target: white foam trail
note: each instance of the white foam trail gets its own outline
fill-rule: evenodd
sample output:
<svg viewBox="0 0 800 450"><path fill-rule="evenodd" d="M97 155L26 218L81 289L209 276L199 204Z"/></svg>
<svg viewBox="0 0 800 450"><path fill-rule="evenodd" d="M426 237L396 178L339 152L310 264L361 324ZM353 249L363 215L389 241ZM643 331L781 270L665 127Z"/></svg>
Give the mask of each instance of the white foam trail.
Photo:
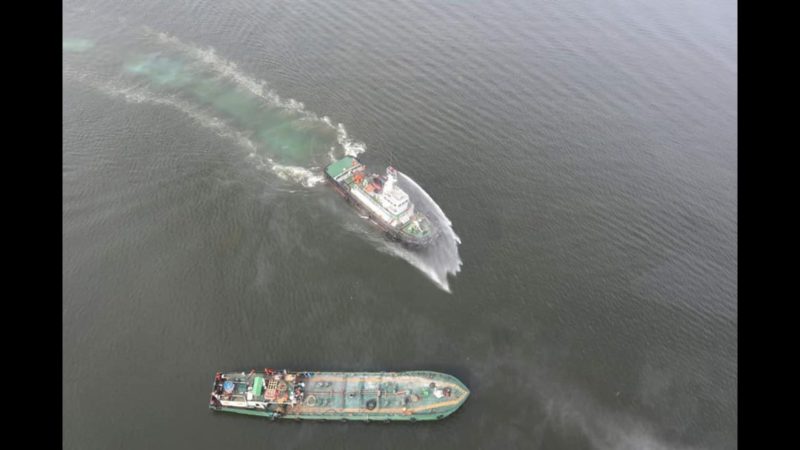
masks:
<svg viewBox="0 0 800 450"><path fill-rule="evenodd" d="M278 164L271 159L257 154L257 145L243 133L231 127L218 118L206 114L188 102L172 97L160 96L146 88L135 86L121 86L112 82L103 82L91 79L84 73L65 68L64 74L69 78L83 82L100 91L112 97L121 98L130 103L147 103L168 106L178 110L191 118L202 127L213 131L219 136L231 140L247 151L251 157L259 161L258 167L269 169L282 179L300 184L306 187L311 187L321 183L324 179L318 168L308 168Z"/></svg>
<svg viewBox="0 0 800 450"><path fill-rule="evenodd" d="M308 169L296 166L288 166L275 163L270 160L272 163L272 170L281 178L299 183L306 187L312 187L324 181L324 178L318 170L318 168L315 170Z"/></svg>
<svg viewBox="0 0 800 450"><path fill-rule="evenodd" d="M190 44L185 43L176 37L163 32L158 32L145 26L145 34L156 38L160 43L169 45L198 61L202 63L215 73L226 78L255 95L267 101L272 106L296 113L307 119L325 122L330 126L330 121L324 121L312 112L306 110L303 103L291 98L286 100L281 99L279 95L267 87L267 82L250 76L241 71L235 63L218 56L214 48L203 48Z"/></svg>
<svg viewBox="0 0 800 450"><path fill-rule="evenodd" d="M360 154L366 151L366 146L362 143L349 138L346 130L343 125L344 124L339 123L336 128L337 130L337 140L344 150L346 155L356 157ZM327 123L330 124L329 120Z"/></svg>
<svg viewBox="0 0 800 450"><path fill-rule="evenodd" d="M284 100L276 93L267 87L267 82L248 75L241 71L235 63L218 56L213 48L202 48L182 41L176 37L163 32L159 32L145 26L145 34L156 38L160 43L169 45L188 55L197 61L202 63L215 73L226 78L259 97L267 101L271 106L283 109L301 116L302 120L306 120L324 123L337 132L337 141L343 149L345 155L356 156L366 151L366 145L349 137L344 125L339 122L335 127L328 116L319 117L314 113L306 110L303 103L291 98Z"/></svg>
<svg viewBox="0 0 800 450"><path fill-rule="evenodd" d="M449 285L449 275L455 275L460 271L462 262L458 253L458 245L462 242L452 228L452 224L436 202L412 179L399 171L398 185L408 193L416 208L427 215L432 222L440 231L439 235L427 248L411 250L399 244L385 240L380 241L379 250L401 258L405 260L428 276L437 286L449 293L451 292Z"/></svg>
<svg viewBox="0 0 800 450"><path fill-rule="evenodd" d="M96 82L91 84L107 95L114 97L120 97L131 103L145 103L168 106L178 110L191 118L203 128L214 130L217 135L234 141L243 148L252 152L256 150L256 145L244 134L232 128L219 119L204 113L190 103L173 97L162 97L143 87L129 86L120 86L110 82L100 83Z"/></svg>

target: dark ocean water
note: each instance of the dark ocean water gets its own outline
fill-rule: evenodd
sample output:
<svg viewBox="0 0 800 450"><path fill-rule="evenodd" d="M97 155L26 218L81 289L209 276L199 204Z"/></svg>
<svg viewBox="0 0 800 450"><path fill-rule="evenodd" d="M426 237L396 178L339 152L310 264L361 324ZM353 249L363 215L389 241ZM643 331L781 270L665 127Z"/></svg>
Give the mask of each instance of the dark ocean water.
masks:
<svg viewBox="0 0 800 450"><path fill-rule="evenodd" d="M149 448L342 448L729 449L737 447L737 4L731 1L579 0L539 1L172 1L66 1L63 6L63 442L70 449ZM458 376L473 392L465 406L451 418L431 424L295 424L211 413L206 406L214 371L268 367L328 370L439 370ZM320 181L323 166L349 152L377 170L394 163L419 204L433 213L446 232L433 250L412 253L387 242Z"/></svg>

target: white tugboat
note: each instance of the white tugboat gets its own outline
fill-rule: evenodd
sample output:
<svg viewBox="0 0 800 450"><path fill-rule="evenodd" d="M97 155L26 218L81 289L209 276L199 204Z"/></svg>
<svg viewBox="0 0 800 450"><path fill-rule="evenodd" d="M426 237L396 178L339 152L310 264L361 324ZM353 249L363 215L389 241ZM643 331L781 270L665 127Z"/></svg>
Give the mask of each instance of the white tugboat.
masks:
<svg viewBox="0 0 800 450"><path fill-rule="evenodd" d="M436 237L437 231L427 217L415 209L407 193L397 186L397 171L392 167L387 167L385 175L367 174L365 166L355 158L348 156L329 165L325 171L326 177L340 194L379 227L391 238L410 246L426 246Z"/></svg>

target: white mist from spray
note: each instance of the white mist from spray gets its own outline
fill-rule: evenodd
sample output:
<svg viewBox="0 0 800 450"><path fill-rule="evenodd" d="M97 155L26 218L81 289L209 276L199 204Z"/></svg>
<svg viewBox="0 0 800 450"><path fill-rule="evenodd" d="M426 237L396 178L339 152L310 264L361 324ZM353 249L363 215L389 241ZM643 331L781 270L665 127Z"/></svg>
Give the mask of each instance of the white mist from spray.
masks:
<svg viewBox="0 0 800 450"><path fill-rule="evenodd" d="M398 171L398 186L408 194L416 209L425 214L439 231L438 235L431 244L424 248L418 249L409 249L400 244L383 239L383 240L374 239L379 250L405 260L425 274L441 289L451 294L449 276L459 274L462 264L458 251L458 245L462 242L453 229L452 223L439 206L424 189L408 176Z"/></svg>

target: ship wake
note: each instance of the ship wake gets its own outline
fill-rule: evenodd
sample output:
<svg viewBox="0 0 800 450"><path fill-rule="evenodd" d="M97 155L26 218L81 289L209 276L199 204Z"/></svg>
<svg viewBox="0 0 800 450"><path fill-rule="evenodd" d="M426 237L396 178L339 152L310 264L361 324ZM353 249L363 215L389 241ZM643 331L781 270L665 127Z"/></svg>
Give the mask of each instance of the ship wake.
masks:
<svg viewBox="0 0 800 450"><path fill-rule="evenodd" d="M328 116L320 116L306 109L303 103L290 98L283 98L270 89L266 81L248 75L233 62L222 57L211 47L205 48L182 41L174 36L144 27L132 31L139 44L135 50L125 52L99 45L88 39L70 37L63 40L64 52L71 55L64 60L64 77L89 85L105 94L133 103L147 103L175 108L195 120L199 125L235 142L247 152L258 168L270 171L279 178L310 188L322 182L322 168L334 160L346 155L356 156L366 150L365 145L349 136L343 124L332 122Z"/></svg>
<svg viewBox="0 0 800 450"><path fill-rule="evenodd" d="M113 48L105 48L88 39L72 38L64 39L64 50L71 55L64 60L64 77L87 85L105 94L131 103L160 105L173 108L192 118L199 126L231 141L246 152L258 168L268 171L280 178L307 188L320 184L324 166L346 155L357 156L367 150L365 144L349 136L343 124L332 122L328 116L320 116L306 109L302 102L280 97L264 81L246 74L234 63L223 58L212 47L204 48L182 41L176 37L145 27L134 32L141 44L135 51L120 52ZM398 185L409 194L418 210L426 214L439 231L437 238L425 249L411 250L396 243L386 241L380 233L370 234L377 249L405 260L423 272L441 289L450 292L448 276L457 274L462 264L457 251L460 241L444 212L422 188L407 175L399 173Z"/></svg>

